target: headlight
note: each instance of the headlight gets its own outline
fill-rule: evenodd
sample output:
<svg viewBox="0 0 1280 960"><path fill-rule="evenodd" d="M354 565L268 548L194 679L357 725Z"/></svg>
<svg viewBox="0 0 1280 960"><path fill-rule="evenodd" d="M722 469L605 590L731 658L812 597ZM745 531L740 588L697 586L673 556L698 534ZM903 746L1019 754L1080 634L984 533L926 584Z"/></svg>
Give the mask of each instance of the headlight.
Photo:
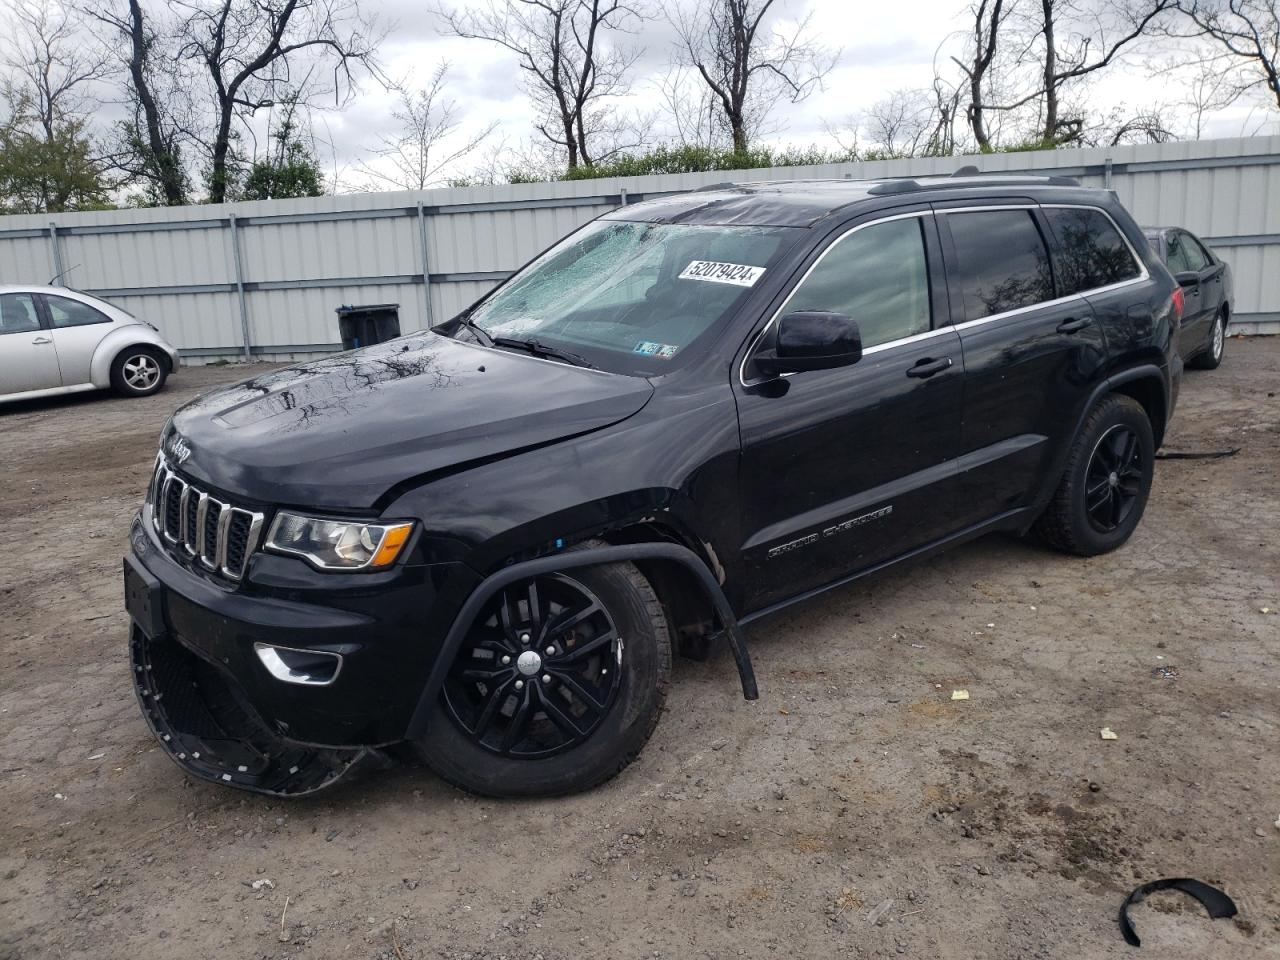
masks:
<svg viewBox="0 0 1280 960"><path fill-rule="evenodd" d="M345 570L382 569L394 563L408 539L413 527L412 522L373 523L320 519L282 512L276 516L268 536L267 548L277 552L301 556L322 569Z"/></svg>

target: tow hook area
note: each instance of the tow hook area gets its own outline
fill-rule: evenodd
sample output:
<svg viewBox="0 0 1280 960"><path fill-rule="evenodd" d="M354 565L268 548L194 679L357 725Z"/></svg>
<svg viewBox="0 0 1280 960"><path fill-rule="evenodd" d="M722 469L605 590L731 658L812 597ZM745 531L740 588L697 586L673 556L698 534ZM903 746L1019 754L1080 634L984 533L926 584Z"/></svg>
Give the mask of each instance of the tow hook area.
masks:
<svg viewBox="0 0 1280 960"><path fill-rule="evenodd" d="M189 774L208 781L270 795L296 797L314 793L331 786L356 768L370 762L386 762L382 752L368 749L336 750L297 746L277 736L241 703L234 690L216 669L171 638L150 639L134 624L129 641L135 691L149 726L171 758Z"/></svg>

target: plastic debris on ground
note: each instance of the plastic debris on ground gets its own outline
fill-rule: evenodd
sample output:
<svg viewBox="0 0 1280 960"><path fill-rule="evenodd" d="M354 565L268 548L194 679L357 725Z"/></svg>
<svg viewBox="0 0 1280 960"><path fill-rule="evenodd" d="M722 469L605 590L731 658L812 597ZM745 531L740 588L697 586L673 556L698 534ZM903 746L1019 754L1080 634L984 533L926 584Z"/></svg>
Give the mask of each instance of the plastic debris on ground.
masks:
<svg viewBox="0 0 1280 960"><path fill-rule="evenodd" d="M870 910L867 916L867 922L872 925L876 925L886 916L893 906L894 901L890 898L882 901L876 906Z"/></svg>
<svg viewBox="0 0 1280 960"><path fill-rule="evenodd" d="M1105 727L1100 730L1100 737L1104 740L1117 740L1119 736L1108 727Z"/></svg>
<svg viewBox="0 0 1280 960"><path fill-rule="evenodd" d="M253 890L257 891L265 889L274 889L275 885L271 879L265 878L253 880L251 886Z"/></svg>
<svg viewBox="0 0 1280 960"><path fill-rule="evenodd" d="M967 689L955 689L951 695L951 700L955 701L970 700L970 695Z"/></svg>

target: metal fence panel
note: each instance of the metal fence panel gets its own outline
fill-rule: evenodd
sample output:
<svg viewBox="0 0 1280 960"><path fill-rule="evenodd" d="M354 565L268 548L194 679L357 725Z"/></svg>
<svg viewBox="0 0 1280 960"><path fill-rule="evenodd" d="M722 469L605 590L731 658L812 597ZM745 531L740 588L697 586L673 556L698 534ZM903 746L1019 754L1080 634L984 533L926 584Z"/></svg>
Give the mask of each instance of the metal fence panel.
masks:
<svg viewBox="0 0 1280 960"><path fill-rule="evenodd" d="M1234 267L1237 300L1235 330L1280 333L1280 136L945 158L924 158L743 171L680 174L542 184L484 186L188 207L0 217L0 282L44 283L61 268L69 271L63 283L104 296L156 324L191 358L312 355L334 349L339 340L334 309L342 303L397 302L403 331L411 332L454 315L538 252L584 223L622 203L721 183L814 178L867 178L948 174L970 163L985 171L1057 173L1112 190L1144 225L1182 225L1200 234Z"/></svg>

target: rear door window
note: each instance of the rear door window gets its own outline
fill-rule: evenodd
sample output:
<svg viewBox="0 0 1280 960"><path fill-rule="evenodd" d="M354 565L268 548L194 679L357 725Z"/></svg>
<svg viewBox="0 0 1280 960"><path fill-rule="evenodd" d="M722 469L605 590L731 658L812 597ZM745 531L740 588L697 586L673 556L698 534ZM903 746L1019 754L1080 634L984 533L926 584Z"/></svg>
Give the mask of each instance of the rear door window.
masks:
<svg viewBox="0 0 1280 960"><path fill-rule="evenodd" d="M1075 207L1046 207L1043 212L1058 243L1058 296L1065 296L1115 284L1141 276L1141 270L1128 245L1110 219L1101 210Z"/></svg>
<svg viewBox="0 0 1280 960"><path fill-rule="evenodd" d="M949 277L961 293L966 319L971 321L1025 307L1053 299L1053 283L1048 250L1031 211L1026 209L966 212L948 211L946 218L952 238L957 262Z"/></svg>
<svg viewBox="0 0 1280 960"><path fill-rule="evenodd" d="M80 301L54 295L45 295L45 300L49 310L50 320L54 329L110 322L107 316L90 306Z"/></svg>
<svg viewBox="0 0 1280 960"><path fill-rule="evenodd" d="M40 329L40 324L32 295L11 293L0 295L0 335L33 332Z"/></svg>

